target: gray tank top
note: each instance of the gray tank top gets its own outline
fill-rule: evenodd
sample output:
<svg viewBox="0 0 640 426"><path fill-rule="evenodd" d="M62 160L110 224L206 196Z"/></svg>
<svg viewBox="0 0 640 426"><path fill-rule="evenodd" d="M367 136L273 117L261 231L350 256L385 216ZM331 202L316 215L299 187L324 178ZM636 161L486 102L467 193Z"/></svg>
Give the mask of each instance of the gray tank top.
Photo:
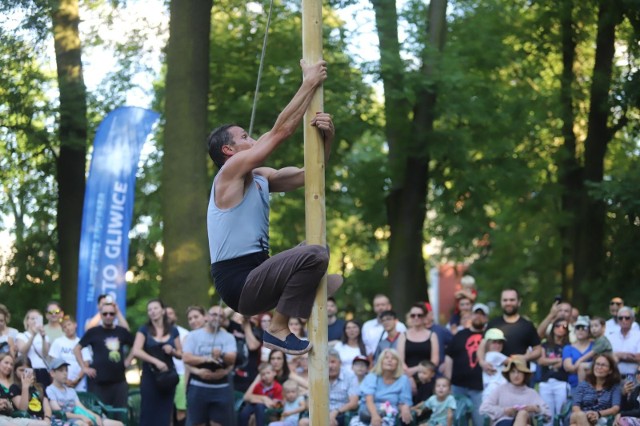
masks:
<svg viewBox="0 0 640 426"><path fill-rule="evenodd" d="M212 188L207 214L207 226L211 263L235 258L249 254L269 250L269 187L267 179L260 175L253 173L253 182L248 188L241 202L232 208L228 209L219 209L215 203L215 178Z"/></svg>

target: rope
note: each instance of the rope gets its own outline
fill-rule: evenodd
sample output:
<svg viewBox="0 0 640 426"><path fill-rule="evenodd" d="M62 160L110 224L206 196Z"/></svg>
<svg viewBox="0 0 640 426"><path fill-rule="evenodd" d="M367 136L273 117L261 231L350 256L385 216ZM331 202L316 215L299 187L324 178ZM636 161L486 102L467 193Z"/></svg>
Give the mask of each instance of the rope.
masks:
<svg viewBox="0 0 640 426"><path fill-rule="evenodd" d="M251 136L252 135L258 98L261 78L263 69L264 58L265 56L269 29L271 21L272 12L273 4L273 0L270 1L268 16L263 42L256 85L254 96L253 105L251 114L250 123L248 134Z"/></svg>

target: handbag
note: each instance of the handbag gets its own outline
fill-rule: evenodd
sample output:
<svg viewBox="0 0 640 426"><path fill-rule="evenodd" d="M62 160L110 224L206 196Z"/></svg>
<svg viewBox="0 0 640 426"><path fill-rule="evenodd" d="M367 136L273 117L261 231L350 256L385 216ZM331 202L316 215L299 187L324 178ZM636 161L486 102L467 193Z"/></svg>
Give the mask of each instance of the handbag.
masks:
<svg viewBox="0 0 640 426"><path fill-rule="evenodd" d="M175 368L170 368L165 371L161 371L153 367L151 369L153 373L154 378L157 388L161 391L165 392L174 390L177 385L179 381L179 376Z"/></svg>

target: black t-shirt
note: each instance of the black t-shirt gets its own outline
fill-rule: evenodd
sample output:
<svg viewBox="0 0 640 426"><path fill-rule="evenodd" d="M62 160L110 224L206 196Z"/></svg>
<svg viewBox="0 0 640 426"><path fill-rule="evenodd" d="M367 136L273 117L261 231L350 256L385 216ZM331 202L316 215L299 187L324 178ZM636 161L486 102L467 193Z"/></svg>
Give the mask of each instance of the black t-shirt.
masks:
<svg viewBox="0 0 640 426"><path fill-rule="evenodd" d="M43 402L45 395L39 391L34 386L30 386L29 391L29 399L27 411L30 418L44 419L44 409ZM21 395L22 391L21 387L16 384L13 384L10 389L10 393L14 395Z"/></svg>
<svg viewBox="0 0 640 426"><path fill-rule="evenodd" d="M15 396L20 395L20 392L16 393L15 390L14 386L10 386L9 390L2 385L0 385L0 399L6 399L10 401L12 404L12 400ZM0 411L0 415L11 416L11 414L12 410L3 410L5 411Z"/></svg>
<svg viewBox="0 0 640 426"><path fill-rule="evenodd" d="M506 340L504 344L502 353L508 356L516 354L521 355L525 354L529 347L539 346L541 342L536 329L531 322L521 317L514 323L507 323L502 316L489 321L486 329L497 328L503 331Z"/></svg>
<svg viewBox="0 0 640 426"><path fill-rule="evenodd" d="M101 326L88 329L78 343L83 347L91 347L93 354L93 361L91 366L96 369L97 374L95 380L98 383L116 383L125 381L125 372L124 361L133 343L133 337L131 333L120 325L110 329Z"/></svg>
<svg viewBox="0 0 640 426"><path fill-rule="evenodd" d="M463 329L454 335L447 349L446 353L452 360L452 373L451 384L475 390L483 390L482 370L478 362L477 351L483 336L483 332L479 331L473 331L469 329Z"/></svg>

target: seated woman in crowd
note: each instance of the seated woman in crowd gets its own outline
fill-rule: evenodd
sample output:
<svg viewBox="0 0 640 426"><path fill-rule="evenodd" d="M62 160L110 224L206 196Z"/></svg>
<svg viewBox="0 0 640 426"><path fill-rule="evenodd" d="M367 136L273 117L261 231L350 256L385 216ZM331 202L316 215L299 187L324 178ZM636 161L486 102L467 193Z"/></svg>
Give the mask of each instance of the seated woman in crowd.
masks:
<svg viewBox="0 0 640 426"><path fill-rule="evenodd" d="M564 369L568 374L568 381L572 388L575 388L580 380L579 376L583 367L591 358L592 342L590 338L589 321L589 317L585 316L580 316L574 325L576 340L573 344L565 346L562 356Z"/></svg>
<svg viewBox="0 0 640 426"><path fill-rule="evenodd" d="M408 377L403 372L403 366L399 354L393 349L385 349L381 354L372 371L368 374L360 385L360 404L358 416L351 421L350 426L390 426L396 424L396 418L399 414L402 424L409 424L412 419L410 410L412 402L411 387Z"/></svg>
<svg viewBox="0 0 640 426"><path fill-rule="evenodd" d="M626 380L622 388L621 411L616 415L614 424L617 426L640 426L640 367L636 367L635 380Z"/></svg>
<svg viewBox="0 0 640 426"><path fill-rule="evenodd" d="M35 381L35 377L30 360L25 357L19 357L14 362L14 381L11 392L17 395L14 405L17 410L23 411L28 413L28 417L32 419L51 420L52 416L52 411L49 402L41 385Z"/></svg>
<svg viewBox="0 0 640 426"><path fill-rule="evenodd" d="M620 411L621 399L620 374L616 362L610 354L601 354L596 357L584 381L577 386L573 393L573 404L570 422L572 426L588 426L596 424L606 424L607 416L615 416Z"/></svg>
<svg viewBox="0 0 640 426"><path fill-rule="evenodd" d="M0 353L0 424L4 425L21 426L49 426L50 422L48 418L43 420L27 418L12 418L12 414L21 406L21 386L16 388L13 377L14 360L10 353ZM29 373L30 380L33 380L32 372Z"/></svg>
<svg viewBox="0 0 640 426"><path fill-rule="evenodd" d="M532 416L541 415L547 419L551 418L549 409L538 393L533 389L527 386L532 376L532 372L525 361L518 357L514 357L509 359L502 373L508 382L497 387L482 403L479 410L481 414L489 417L493 426L523 426L531 424Z"/></svg>

